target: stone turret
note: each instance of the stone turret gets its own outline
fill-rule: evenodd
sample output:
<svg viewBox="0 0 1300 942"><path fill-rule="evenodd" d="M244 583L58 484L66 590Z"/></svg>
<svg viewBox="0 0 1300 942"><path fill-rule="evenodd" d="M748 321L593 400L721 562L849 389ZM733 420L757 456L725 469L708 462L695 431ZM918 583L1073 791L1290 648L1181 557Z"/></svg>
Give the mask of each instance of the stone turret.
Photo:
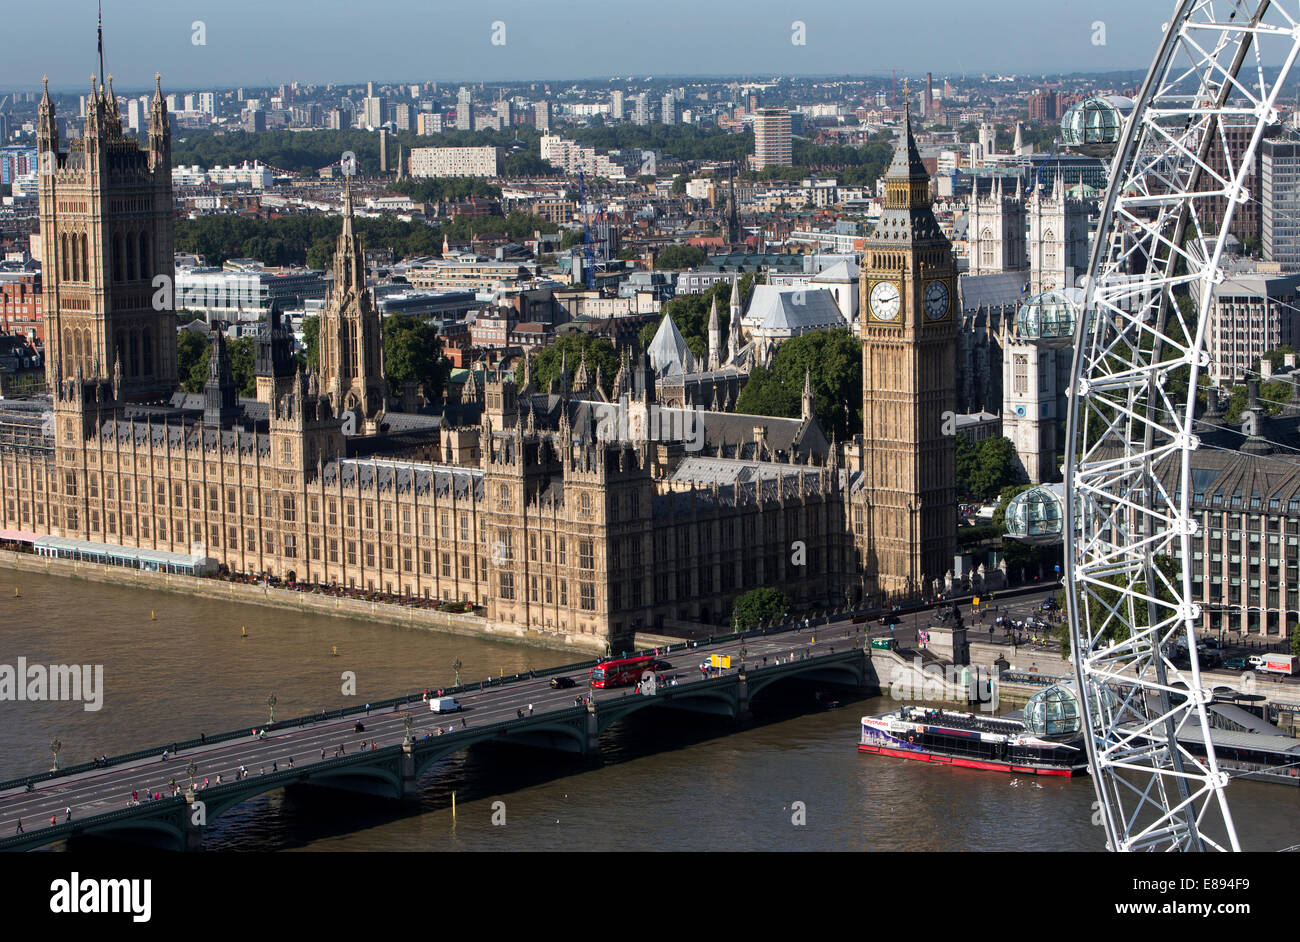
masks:
<svg viewBox="0 0 1300 942"><path fill-rule="evenodd" d="M209 359L209 375L204 388L204 424L219 427L228 427L238 418L240 411L236 397L236 389L227 352L225 338L221 323L216 323L212 336L212 343Z"/></svg>

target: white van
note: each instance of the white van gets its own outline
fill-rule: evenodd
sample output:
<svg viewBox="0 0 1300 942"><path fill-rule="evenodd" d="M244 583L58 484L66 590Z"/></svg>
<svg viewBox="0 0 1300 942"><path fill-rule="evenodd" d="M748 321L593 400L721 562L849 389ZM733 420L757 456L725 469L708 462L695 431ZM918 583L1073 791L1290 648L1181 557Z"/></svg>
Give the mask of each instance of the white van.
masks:
<svg viewBox="0 0 1300 942"><path fill-rule="evenodd" d="M462 711L463 708L454 697L446 696L430 698L429 705L431 712L442 714Z"/></svg>

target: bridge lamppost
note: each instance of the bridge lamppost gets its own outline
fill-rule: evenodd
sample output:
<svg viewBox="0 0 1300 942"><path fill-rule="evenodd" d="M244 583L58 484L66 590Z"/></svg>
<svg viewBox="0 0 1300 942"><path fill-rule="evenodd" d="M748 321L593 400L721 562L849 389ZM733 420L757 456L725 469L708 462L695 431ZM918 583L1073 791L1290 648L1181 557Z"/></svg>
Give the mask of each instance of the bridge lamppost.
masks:
<svg viewBox="0 0 1300 942"><path fill-rule="evenodd" d="M50 744L50 749L53 755L53 762L52 771L59 771L59 763L58 754L61 748L61 742L58 738L54 738Z"/></svg>
<svg viewBox="0 0 1300 942"><path fill-rule="evenodd" d="M267 703L269 710L269 715L268 726L273 725L275 721L274 716L274 712L277 701L277 696L273 693L268 696Z"/></svg>
<svg viewBox="0 0 1300 942"><path fill-rule="evenodd" d="M455 675L455 684L458 688L461 684L460 677L460 669L464 666L458 657L453 663L452 668Z"/></svg>
<svg viewBox="0 0 1300 942"><path fill-rule="evenodd" d="M191 760L186 769L189 779L189 792L194 793L194 778L198 770L195 762Z"/></svg>
<svg viewBox="0 0 1300 942"><path fill-rule="evenodd" d="M408 712L404 718L404 728L405 730L404 745L409 746L412 744L411 728L412 726L412 715Z"/></svg>

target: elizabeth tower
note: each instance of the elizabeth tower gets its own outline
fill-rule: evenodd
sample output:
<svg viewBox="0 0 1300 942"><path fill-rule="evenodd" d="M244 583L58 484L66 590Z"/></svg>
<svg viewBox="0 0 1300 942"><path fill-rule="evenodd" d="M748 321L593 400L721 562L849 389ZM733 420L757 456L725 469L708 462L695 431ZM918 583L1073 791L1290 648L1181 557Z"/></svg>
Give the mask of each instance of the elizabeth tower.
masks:
<svg viewBox="0 0 1300 942"><path fill-rule="evenodd" d="M863 346L863 420L861 513L865 526L859 541L867 592L890 594L928 593L953 565L956 548L954 413L956 408L956 270L952 247L933 216L928 175L917 150L908 113L885 182L885 205L878 225L866 242L861 274L861 338Z"/></svg>

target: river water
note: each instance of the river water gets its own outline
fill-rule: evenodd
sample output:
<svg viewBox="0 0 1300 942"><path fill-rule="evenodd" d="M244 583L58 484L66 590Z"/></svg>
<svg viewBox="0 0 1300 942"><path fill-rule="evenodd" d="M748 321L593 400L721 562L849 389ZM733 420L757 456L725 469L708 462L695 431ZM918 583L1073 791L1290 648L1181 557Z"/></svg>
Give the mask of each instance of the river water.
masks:
<svg viewBox="0 0 1300 942"><path fill-rule="evenodd" d="M741 721L644 710L605 732L600 757L588 758L508 746L479 746L445 761L424 780L421 800L414 806L312 790L278 791L253 799L213 822L205 845L212 849L283 850L620 849L677 850L1102 850L1104 836L1092 823L1094 794L1089 778L1038 780L862 755L856 751L860 715L893 709L889 698L847 700L838 709L814 710L811 687L777 685L754 701L754 718ZM457 658L465 681L581 659L577 654L0 569L0 663L103 664L104 706L92 713L76 702L0 702L0 780L50 767L50 741L59 738L63 764L266 721L271 693L280 718L452 683ZM1247 849L1273 850L1300 843L1300 789L1240 781L1228 792L1239 834ZM341 674L356 672L356 697L343 696Z"/></svg>

